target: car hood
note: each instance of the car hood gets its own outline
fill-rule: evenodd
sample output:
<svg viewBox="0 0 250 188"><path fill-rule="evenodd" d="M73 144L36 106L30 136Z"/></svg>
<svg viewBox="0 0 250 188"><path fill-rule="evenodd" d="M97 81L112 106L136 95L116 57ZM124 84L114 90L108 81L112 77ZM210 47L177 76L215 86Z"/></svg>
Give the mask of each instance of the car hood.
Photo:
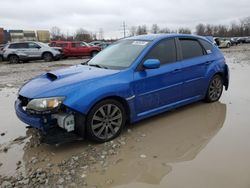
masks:
<svg viewBox="0 0 250 188"><path fill-rule="evenodd" d="M114 70L97 68L84 65L77 65L67 68L49 72L34 78L28 82L20 89L19 94L25 97L33 99L34 98L38 98L67 95L66 93L74 91L73 88L82 87L93 82L97 79L115 74L121 71L117 70Z"/></svg>

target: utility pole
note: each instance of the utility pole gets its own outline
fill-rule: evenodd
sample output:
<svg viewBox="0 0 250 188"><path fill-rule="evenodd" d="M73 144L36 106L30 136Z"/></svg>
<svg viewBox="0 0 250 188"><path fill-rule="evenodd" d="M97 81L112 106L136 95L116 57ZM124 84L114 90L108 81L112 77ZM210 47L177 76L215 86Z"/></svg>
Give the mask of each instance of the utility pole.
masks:
<svg viewBox="0 0 250 188"><path fill-rule="evenodd" d="M126 35L127 26L125 22L125 21L123 21L122 28L123 34L125 39Z"/></svg>

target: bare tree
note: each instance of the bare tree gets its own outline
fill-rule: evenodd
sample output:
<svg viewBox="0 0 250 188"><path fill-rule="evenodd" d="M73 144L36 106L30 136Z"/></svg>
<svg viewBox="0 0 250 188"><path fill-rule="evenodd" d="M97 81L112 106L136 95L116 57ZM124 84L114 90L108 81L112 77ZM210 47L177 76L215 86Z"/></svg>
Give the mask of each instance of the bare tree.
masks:
<svg viewBox="0 0 250 188"><path fill-rule="evenodd" d="M196 34L199 35L204 36L205 34L205 25L203 24L198 24L196 27Z"/></svg>
<svg viewBox="0 0 250 188"><path fill-rule="evenodd" d="M138 35L142 35L147 34L147 26L145 25L141 25L143 26L138 26L137 29L136 34Z"/></svg>
<svg viewBox="0 0 250 188"><path fill-rule="evenodd" d="M137 30L136 26L132 26L131 28L130 26L130 36L135 36L136 34L136 30Z"/></svg>
<svg viewBox="0 0 250 188"><path fill-rule="evenodd" d="M160 28L159 33L171 33L171 30L168 28L166 27L161 29Z"/></svg>
<svg viewBox="0 0 250 188"><path fill-rule="evenodd" d="M76 31L75 36L75 40L82 41L90 42L92 39L92 37L88 31L82 28L80 28Z"/></svg>
<svg viewBox="0 0 250 188"><path fill-rule="evenodd" d="M61 29L59 27L55 26L54 25L51 29L50 33L51 33L52 40L60 40L58 39L62 38L63 34L61 33Z"/></svg>
<svg viewBox="0 0 250 188"><path fill-rule="evenodd" d="M191 34L191 30L188 28L179 28L178 31L178 33L185 34Z"/></svg>
<svg viewBox="0 0 250 188"><path fill-rule="evenodd" d="M159 33L160 29L158 25L157 24L153 24L151 30L152 33L155 34Z"/></svg>

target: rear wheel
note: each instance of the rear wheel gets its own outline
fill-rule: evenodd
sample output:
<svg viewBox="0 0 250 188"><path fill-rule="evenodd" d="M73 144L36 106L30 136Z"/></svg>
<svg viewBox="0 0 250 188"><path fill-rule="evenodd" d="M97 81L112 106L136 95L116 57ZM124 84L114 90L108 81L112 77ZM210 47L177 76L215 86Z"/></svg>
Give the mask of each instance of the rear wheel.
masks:
<svg viewBox="0 0 250 188"><path fill-rule="evenodd" d="M53 60L53 55L51 53L47 52L43 54L43 57L44 61L49 62Z"/></svg>
<svg viewBox="0 0 250 188"><path fill-rule="evenodd" d="M214 102L219 100L221 96L223 89L223 80L222 76L217 74L217 75L214 76L211 80L209 84L209 85L206 96L206 101L209 102Z"/></svg>
<svg viewBox="0 0 250 188"><path fill-rule="evenodd" d="M119 102L115 100L111 99L107 99L107 100L102 101L94 106L91 110L87 117L86 127L87 129L87 133L90 139L94 141L101 142L105 142L113 139L118 136L121 132L124 125L125 125L126 119L126 115L125 110L122 104Z"/></svg>
<svg viewBox="0 0 250 188"><path fill-rule="evenodd" d="M3 60L3 57L1 55L0 57L0 62L4 61Z"/></svg>
<svg viewBox="0 0 250 188"><path fill-rule="evenodd" d="M230 43L228 43L227 46L227 48L230 48Z"/></svg>
<svg viewBox="0 0 250 188"><path fill-rule="evenodd" d="M19 57L16 55L10 55L9 57L9 61L12 65L13 64L19 63Z"/></svg>

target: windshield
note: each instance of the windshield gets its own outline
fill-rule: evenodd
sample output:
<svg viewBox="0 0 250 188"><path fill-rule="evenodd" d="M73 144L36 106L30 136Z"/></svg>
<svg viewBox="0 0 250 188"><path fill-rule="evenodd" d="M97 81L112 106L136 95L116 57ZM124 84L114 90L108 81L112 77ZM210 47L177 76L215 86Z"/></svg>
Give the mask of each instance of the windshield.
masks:
<svg viewBox="0 0 250 188"><path fill-rule="evenodd" d="M87 63L89 65L113 69L124 69L130 66L136 59L149 43L149 41L129 40L122 40L120 41L109 46L109 47L102 51Z"/></svg>

